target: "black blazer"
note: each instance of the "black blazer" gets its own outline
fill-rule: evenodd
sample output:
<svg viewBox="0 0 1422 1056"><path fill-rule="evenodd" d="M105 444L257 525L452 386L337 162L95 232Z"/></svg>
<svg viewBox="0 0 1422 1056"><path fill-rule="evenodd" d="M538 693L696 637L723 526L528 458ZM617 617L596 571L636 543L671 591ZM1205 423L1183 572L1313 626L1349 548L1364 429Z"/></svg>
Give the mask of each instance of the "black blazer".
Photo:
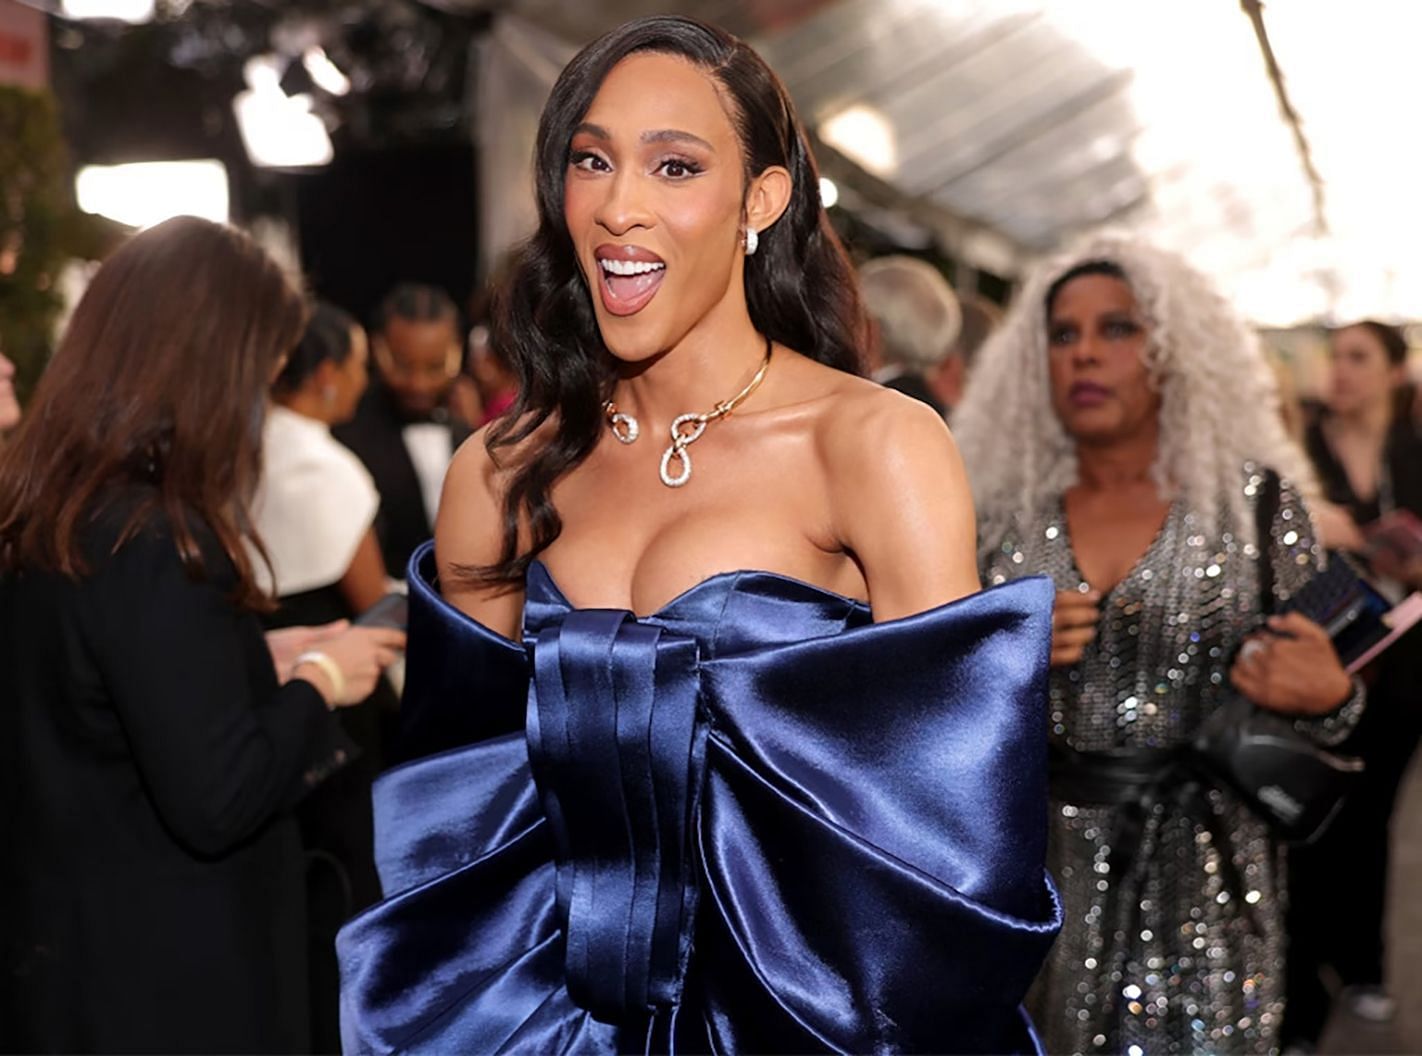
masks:
<svg viewBox="0 0 1422 1056"><path fill-rule="evenodd" d="M416 548L433 536L433 528L426 513L420 481L404 441L403 430L410 422L400 411L386 386L375 378L363 397L351 422L332 428L333 435L359 457L373 478L381 499L375 529L388 575L403 580L410 557ZM432 420L450 430L452 452L470 435L470 430L441 409Z"/></svg>
<svg viewBox="0 0 1422 1056"><path fill-rule="evenodd" d="M345 756L350 747L316 689L301 679L280 687L257 619L230 602L231 564L214 557L209 582L189 579L161 517L152 517L139 535L111 555L121 526L144 492L130 488L84 535L92 573L77 583L56 574L26 572L0 576L0 819L0 1047L7 1051L295 1052L308 1048L301 844L289 808ZM220 553L210 532L202 534L204 551Z"/></svg>

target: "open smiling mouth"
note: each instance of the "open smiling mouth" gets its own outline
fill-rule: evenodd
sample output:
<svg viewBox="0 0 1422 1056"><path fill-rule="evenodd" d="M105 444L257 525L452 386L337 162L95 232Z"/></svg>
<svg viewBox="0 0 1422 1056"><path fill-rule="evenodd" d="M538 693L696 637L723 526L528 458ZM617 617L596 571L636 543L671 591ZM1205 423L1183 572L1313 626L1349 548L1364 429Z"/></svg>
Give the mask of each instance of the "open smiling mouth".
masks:
<svg viewBox="0 0 1422 1056"><path fill-rule="evenodd" d="M600 292L604 306L609 313L618 316L630 316L640 311L653 299L665 276L666 266L662 260L649 252L635 247L617 247L606 252L601 247L597 254Z"/></svg>

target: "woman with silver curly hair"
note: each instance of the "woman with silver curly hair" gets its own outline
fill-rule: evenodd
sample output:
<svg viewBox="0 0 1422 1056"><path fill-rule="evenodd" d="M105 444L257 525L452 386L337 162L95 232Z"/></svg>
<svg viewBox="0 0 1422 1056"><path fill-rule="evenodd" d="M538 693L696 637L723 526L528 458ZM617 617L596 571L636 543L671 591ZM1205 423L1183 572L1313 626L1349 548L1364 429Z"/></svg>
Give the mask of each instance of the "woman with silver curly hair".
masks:
<svg viewBox="0 0 1422 1056"><path fill-rule="evenodd" d="M1345 673L1323 629L1297 615L1270 619L1274 634L1257 634L1269 579L1277 600L1287 597L1316 573L1322 556L1299 490L1312 484L1306 461L1282 429L1274 378L1251 333L1203 277L1172 255L1121 238L1100 238L1040 268L982 354L954 426L980 504L983 575L993 583L1045 572L1057 585L1051 684L1053 791L1050 865L1063 893L1067 923L1035 990L1034 1016L1050 1052L1267 1052L1276 1048L1282 1008L1282 857L1264 822L1231 792L1203 784L1173 763L1122 781L1118 762L1180 758L1206 717L1238 691L1263 708L1301 716L1297 727L1327 743L1344 735L1361 707L1361 692ZM1257 538L1256 507L1267 492L1275 509L1269 538Z"/></svg>

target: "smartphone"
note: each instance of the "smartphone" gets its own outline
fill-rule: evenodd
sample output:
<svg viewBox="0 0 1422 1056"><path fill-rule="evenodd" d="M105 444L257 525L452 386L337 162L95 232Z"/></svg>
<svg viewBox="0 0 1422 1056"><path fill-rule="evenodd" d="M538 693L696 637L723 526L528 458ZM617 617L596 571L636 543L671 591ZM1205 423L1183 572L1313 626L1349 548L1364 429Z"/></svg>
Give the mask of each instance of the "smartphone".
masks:
<svg viewBox="0 0 1422 1056"><path fill-rule="evenodd" d="M385 596L352 621L355 627L375 627L393 629L402 631L406 630L408 621L408 596L402 593L392 592Z"/></svg>
<svg viewBox="0 0 1422 1056"><path fill-rule="evenodd" d="M1363 658L1375 655L1377 644L1388 637L1391 629L1385 620L1393 604L1382 594L1341 555L1333 555L1326 570L1307 583L1280 607L1280 612L1299 612L1322 627L1330 637L1342 663L1351 672L1361 665Z"/></svg>

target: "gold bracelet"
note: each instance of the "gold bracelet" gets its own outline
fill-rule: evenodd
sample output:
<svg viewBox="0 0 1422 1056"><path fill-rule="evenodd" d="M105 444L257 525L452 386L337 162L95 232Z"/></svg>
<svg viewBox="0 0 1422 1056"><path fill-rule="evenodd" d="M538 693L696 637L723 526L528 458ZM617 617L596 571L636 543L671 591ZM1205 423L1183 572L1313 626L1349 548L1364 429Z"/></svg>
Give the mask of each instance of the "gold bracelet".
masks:
<svg viewBox="0 0 1422 1056"><path fill-rule="evenodd" d="M327 653L317 650L310 650L299 655L292 666L293 673L304 664L310 664L320 669L330 682L333 693L332 699L328 704L328 708L333 708L342 701L346 688L346 680L340 668Z"/></svg>

